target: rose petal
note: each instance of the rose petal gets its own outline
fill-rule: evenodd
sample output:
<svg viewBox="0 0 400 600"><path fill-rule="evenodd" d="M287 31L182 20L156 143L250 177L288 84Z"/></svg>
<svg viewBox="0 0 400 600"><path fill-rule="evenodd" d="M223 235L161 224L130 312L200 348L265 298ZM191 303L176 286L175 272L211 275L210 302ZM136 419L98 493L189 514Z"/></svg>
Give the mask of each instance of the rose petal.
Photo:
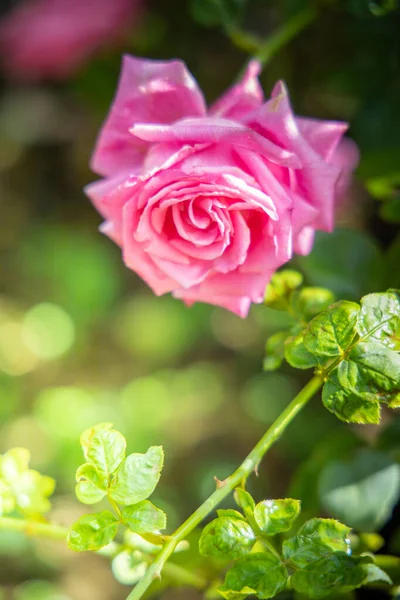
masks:
<svg viewBox="0 0 400 600"><path fill-rule="evenodd" d="M315 151L322 156L325 160L329 161L344 134L348 128L348 124L344 122L334 121L325 121L301 117L296 117L297 124L300 132Z"/></svg>
<svg viewBox="0 0 400 600"><path fill-rule="evenodd" d="M183 265L170 261L154 255L152 255L152 259L155 265L159 267L162 272L169 278L177 282L176 287L181 286L184 288L190 288L197 285L206 277L210 270L210 264L205 261L195 260L192 263Z"/></svg>
<svg viewBox="0 0 400 600"><path fill-rule="evenodd" d="M319 212L317 208L313 206L302 197L296 193L292 192L294 206L291 217L292 222L293 230L295 234L308 225L315 225L318 218Z"/></svg>
<svg viewBox="0 0 400 600"><path fill-rule="evenodd" d="M238 149L237 151L244 163L260 186L262 190L267 191L270 197L270 203L272 204L276 220L276 214L293 207L293 199L290 195L290 191L282 183L271 171L271 163L264 160L261 156L254 152L245 151Z"/></svg>
<svg viewBox="0 0 400 600"><path fill-rule="evenodd" d="M124 263L141 277L151 288L156 295L161 295L170 292L177 287L177 282L166 275L164 271L157 266L152 259L146 252L142 244L136 241L132 233L136 229L139 219L139 215L134 209L131 202L131 206L126 209L126 217L123 222L123 228L122 232L123 242L122 246Z"/></svg>
<svg viewBox="0 0 400 600"><path fill-rule="evenodd" d="M236 271L225 274L221 274L209 275L202 283L187 290L173 290L173 296L182 299L189 304L199 301L222 306L243 317L247 316L248 311L252 302L258 303L262 302L264 296L265 288L271 276L270 272L262 274L244 274Z"/></svg>
<svg viewBox="0 0 400 600"><path fill-rule="evenodd" d="M191 291L183 290L172 291L172 295L176 298L182 300L187 306L191 306L197 302L201 302L221 307L230 311L242 318L248 317L247 316L251 306L251 300L245 296L240 297L238 296L217 296L214 294L202 294L201 292L189 293Z"/></svg>
<svg viewBox="0 0 400 600"><path fill-rule="evenodd" d="M122 244L125 263L144 278L157 294L168 292L190 304L198 300L222 306L242 316L246 316L251 302L261 302L271 274L292 257L293 248L303 255L311 250L315 228L328 229L332 226L334 202L354 159L341 140L346 125L338 122L327 122L294 117L284 84L275 86L270 100L264 103L257 78L258 65L252 62L243 78L212 107L210 116L206 116L202 99L195 112L171 119L171 98L193 99L186 88L186 95L181 95L182 82L171 82L146 68L143 82L135 81L136 90L124 110L123 102L116 102L116 114L135 116L129 125L131 142L124 137L113 180L96 183L87 191L107 221L101 226L105 233ZM140 170L121 183L116 176L129 152L145 151L145 162L139 157L137 163L129 156L131 168ZM158 63L138 60L141 69L144 63L159 68L174 64L184 69L181 63ZM159 93L166 93L170 103L151 103ZM179 111L183 105L178 100L172 108ZM140 121L140 110L145 116ZM162 118L156 119L159 110ZM109 151L119 150L110 146Z"/></svg>
<svg viewBox="0 0 400 600"><path fill-rule="evenodd" d="M286 88L283 82L278 82L273 91L270 100L246 119L246 123L283 146L292 150L301 163L301 168L295 171L297 192L313 205L319 209L319 214L315 226L320 229L331 230L333 226L333 220L336 183L340 174L340 169L334 165L327 163L310 145L301 133L291 108Z"/></svg>
<svg viewBox="0 0 400 600"><path fill-rule="evenodd" d="M209 148L210 144L198 144L181 146L183 145L176 142L174 143L156 144L150 147L146 156L143 166L143 173L145 173L147 178L155 174L161 170L165 170L178 165L184 160L187 161L188 157L201 153L204 149Z"/></svg>
<svg viewBox="0 0 400 600"><path fill-rule="evenodd" d="M252 129L233 121L227 119L207 117L199 119L185 119L170 125L159 123L148 124L143 122L135 124L130 130L133 137L148 142L158 143L163 142L178 142L188 144L204 143L223 144L241 147L258 152L269 159L279 164L295 168L300 166L299 160L292 152L288 151L277 145L267 138L260 135Z"/></svg>
<svg viewBox="0 0 400 600"><path fill-rule="evenodd" d="M137 172L142 166L149 144L129 134L129 129L135 122L148 123L171 123L184 117L205 115L206 109L203 97L194 79L181 61L157 61L136 58L126 55L123 60L119 86L109 114L99 136L91 163L92 169L102 175L112 175L120 171L129 169L133 173Z"/></svg>
<svg viewBox="0 0 400 600"><path fill-rule="evenodd" d="M315 229L311 227L305 227L295 236L294 243L294 250L297 254L304 255L308 255L311 251L313 246L315 234Z"/></svg>
<svg viewBox="0 0 400 600"><path fill-rule="evenodd" d="M125 243L123 249L123 257L125 265L139 275L157 296L172 292L177 286L177 282L169 278L154 262L149 255L144 252L139 244L129 244Z"/></svg>
<svg viewBox="0 0 400 600"><path fill-rule="evenodd" d="M247 257L248 248L250 244L251 236L249 228L243 216L237 211L231 211L231 216L233 228L233 232L230 244L222 255L214 261L214 269L220 273L226 273L235 269L244 263Z"/></svg>
<svg viewBox="0 0 400 600"><path fill-rule="evenodd" d="M120 246L122 243L122 209L124 205L128 200L130 196L129 187L129 183L133 183L134 179L126 176L126 174L121 174L117 177L113 178L106 178L92 183L86 186L84 191L91 200L96 209L107 221L100 226L100 231Z"/></svg>
<svg viewBox="0 0 400 600"><path fill-rule="evenodd" d="M85 194L89 197L97 211L105 218L110 218L121 206L124 200L122 196L118 197L114 196L112 202L107 204L106 199L110 194L115 194L115 192L118 187L129 179L129 175L125 173L121 173L120 175L114 178L105 178L88 184L84 189Z"/></svg>
<svg viewBox="0 0 400 600"><path fill-rule="evenodd" d="M233 86L218 100L210 107L209 114L215 116L239 120L243 116L262 105L264 98L264 94L258 80L258 76L261 70L261 64L256 60L251 60L249 63L243 76L238 83Z"/></svg>
<svg viewBox="0 0 400 600"><path fill-rule="evenodd" d="M337 203L340 204L352 181L352 172L358 165L360 156L358 148L356 144L351 139L343 138L331 157L330 161L342 170L336 185L336 189Z"/></svg>
<svg viewBox="0 0 400 600"><path fill-rule="evenodd" d="M124 240L126 240L129 231L132 238L142 246L146 253L153 257L157 256L183 265L191 264L189 258L174 248L169 242L168 237L156 231L152 225L151 218L152 208L147 206L144 211L139 211L137 207L137 200L134 195L124 206L122 210L122 216L124 225Z"/></svg>

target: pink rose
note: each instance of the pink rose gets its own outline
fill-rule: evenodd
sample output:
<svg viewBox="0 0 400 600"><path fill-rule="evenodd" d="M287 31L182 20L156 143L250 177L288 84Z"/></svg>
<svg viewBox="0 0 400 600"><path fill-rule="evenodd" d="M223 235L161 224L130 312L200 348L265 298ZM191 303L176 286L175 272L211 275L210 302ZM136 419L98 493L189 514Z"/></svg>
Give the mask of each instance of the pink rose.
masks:
<svg viewBox="0 0 400 600"><path fill-rule="evenodd" d="M315 229L332 230L337 183L343 189L344 174L355 166L356 154L347 152L340 158L340 141L347 127L345 123L294 117L283 82L276 85L269 100L265 101L257 77L261 66L252 60L242 79L207 110L202 93L181 61L150 61L127 56L124 60L121 78L116 97L99 137L92 161L93 169L106 178L88 186L87 193L105 220L101 230L121 247L125 264L141 276L158 296L169 292L189 305L197 301L219 305L245 317L252 302L261 302L266 285L275 270L292 257L293 251L303 255L311 251Z"/></svg>
<svg viewBox="0 0 400 600"><path fill-rule="evenodd" d="M117 39L129 26L139 4L139 0L24 0L5 16L0 25L0 47L4 68L11 75L24 80L49 79L61 79L67 77L84 63L86 59L102 46Z"/></svg>

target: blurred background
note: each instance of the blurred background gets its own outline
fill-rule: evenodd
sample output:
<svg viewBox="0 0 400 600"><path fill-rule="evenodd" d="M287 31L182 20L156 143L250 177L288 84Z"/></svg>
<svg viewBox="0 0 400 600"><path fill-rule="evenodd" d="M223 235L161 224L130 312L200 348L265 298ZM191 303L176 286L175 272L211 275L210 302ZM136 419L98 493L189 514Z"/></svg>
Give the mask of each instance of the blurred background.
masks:
<svg viewBox="0 0 400 600"><path fill-rule="evenodd" d="M183 58L211 103L235 78L248 57L246 32L265 40L298 12L312 5L318 14L308 27L274 56L260 77L267 95L278 78L286 81L297 114L350 121L350 134L360 147L362 159L353 186L337 212L338 229L332 236L320 235L311 256L293 261L309 284L331 287L339 298L359 299L362 294L400 286L400 118L400 15L397 0L107 0L1 0L0 17L1 80L0 95L0 453L16 445L30 448L33 467L57 479L52 520L69 526L85 509L74 498L74 473L82 458L78 440L85 427L109 420L127 436L129 451L144 452L149 445L163 444L167 461L155 499L168 515L170 532L214 489L214 474L221 480L232 470L310 376L286 366L274 373L262 372L265 339L285 323L285 314L255 305L246 321L212 306L197 305L190 309L169 297L156 298L122 262L119 249L97 231L100 219L81 189L96 177L87 167L96 135L115 91L122 52L157 58ZM393 413L384 414L381 427L351 427L340 423L315 400L297 419L263 463L259 476L249 483L256 498L291 496L301 498L306 515L330 515L321 485L333 460L360 460L359 449L368 446L381 457L383 471L400 461L400 426ZM123 600L129 589L116 581L105 558L73 554L60 544L28 541L18 535L0 532L0 600ZM389 511L366 524L367 531L381 532L382 552L400 553L400 510L395 508L400 490L389 481L381 489L378 505L390 499ZM163 599L200 597L196 591L171 589L160 593ZM350 598L386 598L385 592L362 590ZM356 515L346 514L350 526Z"/></svg>

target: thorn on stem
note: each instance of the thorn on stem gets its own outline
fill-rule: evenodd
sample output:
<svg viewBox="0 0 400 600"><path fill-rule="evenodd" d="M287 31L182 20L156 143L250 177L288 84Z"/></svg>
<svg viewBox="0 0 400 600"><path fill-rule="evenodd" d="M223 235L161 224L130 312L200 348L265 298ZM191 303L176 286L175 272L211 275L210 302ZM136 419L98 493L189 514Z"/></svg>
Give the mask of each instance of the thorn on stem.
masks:
<svg viewBox="0 0 400 600"><path fill-rule="evenodd" d="M214 477L214 481L215 479L217 489L219 489L225 486L226 482L224 479L223 481L219 480L215 475Z"/></svg>

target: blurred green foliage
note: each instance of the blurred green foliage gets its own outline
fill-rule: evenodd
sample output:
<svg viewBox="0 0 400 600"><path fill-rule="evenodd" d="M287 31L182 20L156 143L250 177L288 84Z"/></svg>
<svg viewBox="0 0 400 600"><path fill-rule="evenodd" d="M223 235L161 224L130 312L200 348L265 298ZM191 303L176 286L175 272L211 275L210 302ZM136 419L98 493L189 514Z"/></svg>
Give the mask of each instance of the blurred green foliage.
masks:
<svg viewBox="0 0 400 600"><path fill-rule="evenodd" d="M116 88L121 51L161 58L179 57L185 60L212 102L235 78L249 56L230 39L232 27L264 41L292 15L312 5L318 11L316 20L271 60L260 78L267 95L278 78L286 79L297 114L351 121L350 134L360 147L361 161L354 185L336 213L340 229L333 234L319 234L312 255L295 259L293 268L301 270L306 286L329 288L338 299L358 300L362 295L400 286L400 234L397 228L400 162L399 5L393 0L147 0L141 27L120 47L102 52L64 85L19 86L2 80L0 93L0 188L1 196L0 243L0 453L18 445L31 449L32 466L58 479L51 519L70 526L83 512L72 493L72 481L82 458L77 440L82 430L99 421L112 421L139 453L154 445L163 444L167 457L162 484L155 493L155 503L168 513L170 531L214 488L213 475L223 480L306 381L307 376L285 365L278 373L261 372L265 339L292 325L286 314L264 306L254 306L247 321L204 304L188 309L170 297L155 298L134 274L124 269L118 248L95 232L100 219L80 190L94 178L87 165L97 131ZM383 453L387 465L396 470L400 461L399 424L386 410L380 427L348 428L315 402L300 415L249 485L256 497L283 497L288 494L302 500L304 517L339 513L351 524L359 512L332 502L335 486L326 487L327 473L339 472L334 484L358 492L371 484L368 472L360 482L350 467L365 452ZM38 545L18 535L0 533L0 599L8 600L117 600L126 596L125 588L116 583L100 557L70 556L53 543ZM387 548L400 554L400 522L398 509L391 515L399 493L391 486L384 516L368 503L368 533L380 529ZM125 584L135 580L134 565L112 565ZM384 598L378 590L359 592L358 598Z"/></svg>

